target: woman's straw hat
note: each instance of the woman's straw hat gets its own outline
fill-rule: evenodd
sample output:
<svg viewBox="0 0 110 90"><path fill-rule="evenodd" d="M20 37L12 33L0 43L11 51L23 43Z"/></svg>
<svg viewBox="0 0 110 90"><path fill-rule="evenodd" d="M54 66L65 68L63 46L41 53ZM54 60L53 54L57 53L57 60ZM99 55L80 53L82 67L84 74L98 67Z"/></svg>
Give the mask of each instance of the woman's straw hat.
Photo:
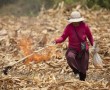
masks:
<svg viewBox="0 0 110 90"><path fill-rule="evenodd" d="M71 18L68 20L70 23L75 22L79 22L84 21L84 20L83 16L82 18L80 12L76 11L75 11L71 13Z"/></svg>

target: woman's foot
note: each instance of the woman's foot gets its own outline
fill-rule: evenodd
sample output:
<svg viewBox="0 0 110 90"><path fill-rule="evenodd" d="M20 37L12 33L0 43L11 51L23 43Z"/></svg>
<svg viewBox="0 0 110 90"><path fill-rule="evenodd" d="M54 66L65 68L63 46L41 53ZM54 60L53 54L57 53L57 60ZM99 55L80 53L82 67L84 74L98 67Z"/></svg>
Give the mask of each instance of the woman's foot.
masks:
<svg viewBox="0 0 110 90"><path fill-rule="evenodd" d="M81 81L85 81L86 77L86 74L84 74L80 72L79 75Z"/></svg>
<svg viewBox="0 0 110 90"><path fill-rule="evenodd" d="M73 75L75 75L75 78L79 79L77 78L79 78L79 74L78 73Z"/></svg>

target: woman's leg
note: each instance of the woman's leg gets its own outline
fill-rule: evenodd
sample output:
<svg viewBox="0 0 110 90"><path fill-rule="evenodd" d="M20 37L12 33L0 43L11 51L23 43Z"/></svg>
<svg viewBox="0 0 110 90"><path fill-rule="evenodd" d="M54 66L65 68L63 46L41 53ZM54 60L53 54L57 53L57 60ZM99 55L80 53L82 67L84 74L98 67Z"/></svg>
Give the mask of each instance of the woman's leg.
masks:
<svg viewBox="0 0 110 90"><path fill-rule="evenodd" d="M80 72L77 70L75 57L76 56L75 52L72 50L68 50L66 54L66 56L67 62L70 67L74 73L74 74L78 74Z"/></svg>
<svg viewBox="0 0 110 90"><path fill-rule="evenodd" d="M79 75L80 76L80 80L85 81L86 77L86 71L88 70L89 58L89 51L86 51L83 56L80 64L81 64L81 65L80 69L81 67Z"/></svg>
<svg viewBox="0 0 110 90"><path fill-rule="evenodd" d="M79 71L75 68L73 67L72 69L74 73L75 74L79 74Z"/></svg>

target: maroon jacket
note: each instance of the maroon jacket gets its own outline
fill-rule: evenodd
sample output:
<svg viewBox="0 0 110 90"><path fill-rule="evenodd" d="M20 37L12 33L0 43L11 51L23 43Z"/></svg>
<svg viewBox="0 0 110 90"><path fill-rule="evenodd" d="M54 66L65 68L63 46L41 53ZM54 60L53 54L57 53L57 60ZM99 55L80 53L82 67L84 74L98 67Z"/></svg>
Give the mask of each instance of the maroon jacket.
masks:
<svg viewBox="0 0 110 90"><path fill-rule="evenodd" d="M83 22L82 23L81 21L79 26L73 26L73 23L68 24L65 29L63 33L60 38L59 37L56 41L56 43L61 43L66 40L67 37L69 39L69 43L68 47L71 48L73 48L79 51L81 50L80 43L81 43L76 34L77 31L78 35L82 41L87 41L87 37L93 47L93 40L94 42L93 37L89 28L88 25ZM86 49L89 49L88 42L86 45ZM75 31L76 29L76 33Z"/></svg>

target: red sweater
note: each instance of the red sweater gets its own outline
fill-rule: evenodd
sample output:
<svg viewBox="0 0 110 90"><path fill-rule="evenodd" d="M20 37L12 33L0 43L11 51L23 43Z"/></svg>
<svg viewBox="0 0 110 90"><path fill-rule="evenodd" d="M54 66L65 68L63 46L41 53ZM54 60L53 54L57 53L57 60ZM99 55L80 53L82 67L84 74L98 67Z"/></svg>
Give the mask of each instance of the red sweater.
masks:
<svg viewBox="0 0 110 90"><path fill-rule="evenodd" d="M88 25L83 22L80 22L79 26L73 26L73 24L71 23L67 25L63 33L60 38L59 37L56 41L56 43L61 43L66 40L67 37L69 40L69 45L68 46L69 48L73 48L79 51L81 50L80 43L81 43L76 34L77 31L78 35L82 41L87 41L87 37L93 47L93 37L89 28ZM86 47L87 51L89 49L88 42L86 45L87 49ZM76 29L76 33L75 31Z"/></svg>

